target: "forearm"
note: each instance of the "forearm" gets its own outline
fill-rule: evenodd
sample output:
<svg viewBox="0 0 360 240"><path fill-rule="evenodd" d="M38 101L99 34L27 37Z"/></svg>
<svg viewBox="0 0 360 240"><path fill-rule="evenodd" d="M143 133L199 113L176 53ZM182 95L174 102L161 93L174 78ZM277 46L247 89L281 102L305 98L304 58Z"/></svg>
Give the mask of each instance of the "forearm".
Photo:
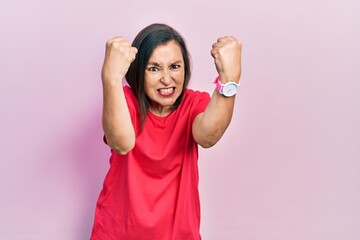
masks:
<svg viewBox="0 0 360 240"><path fill-rule="evenodd" d="M231 97L225 97L220 94L217 90L215 90L207 107L201 117L198 123L193 127L197 128L195 132L196 136L195 139L201 146L206 148L212 146L218 142L221 138L229 125L231 121L233 113L235 100L235 96Z"/></svg>
<svg viewBox="0 0 360 240"><path fill-rule="evenodd" d="M103 106L102 123L107 142L110 147L121 154L125 154L130 151L133 147L135 143L135 135L134 130L125 97L121 81L113 81L113 83L109 83L112 81L105 81L103 78Z"/></svg>
<svg viewBox="0 0 360 240"><path fill-rule="evenodd" d="M192 131L195 141L203 147L210 147L217 143L223 135L231 121L234 109L235 97L230 94L228 95L232 97L226 97L222 95L216 90L215 90L210 101L204 113L200 114L195 118ZM241 57L242 43L235 38L230 36L226 36L218 39L212 46L211 55L213 56L216 69L219 74L219 78L216 80L218 85L220 79L223 84L230 82L239 83L241 74Z"/></svg>

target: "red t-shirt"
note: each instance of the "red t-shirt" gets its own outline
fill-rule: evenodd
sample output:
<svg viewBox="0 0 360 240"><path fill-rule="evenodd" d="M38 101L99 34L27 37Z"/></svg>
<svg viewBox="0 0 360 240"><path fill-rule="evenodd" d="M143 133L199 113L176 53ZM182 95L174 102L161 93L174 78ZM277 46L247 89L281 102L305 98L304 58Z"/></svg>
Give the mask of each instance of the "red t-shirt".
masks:
<svg viewBox="0 0 360 240"><path fill-rule="evenodd" d="M126 155L121 155L113 151L110 160L110 169L105 179L103 188L98 199L91 240L147 240L201 240L199 231L200 223L200 207L198 187L198 146L192 135L192 124L195 117L200 113L204 111L210 100L209 93L195 91L187 89L180 105L175 110L165 117L157 117L148 111L145 123L141 132L140 125L138 102L130 87L124 87L125 94L129 110L136 135L135 147Z"/></svg>

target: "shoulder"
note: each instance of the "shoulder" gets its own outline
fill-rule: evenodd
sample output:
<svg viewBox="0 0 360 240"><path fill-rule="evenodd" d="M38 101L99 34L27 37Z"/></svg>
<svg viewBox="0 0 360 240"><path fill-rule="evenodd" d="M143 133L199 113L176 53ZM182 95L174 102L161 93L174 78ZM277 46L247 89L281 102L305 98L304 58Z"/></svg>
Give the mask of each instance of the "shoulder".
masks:
<svg viewBox="0 0 360 240"><path fill-rule="evenodd" d="M123 89L125 97L128 107L129 110L132 117L133 117L137 114L139 114L139 104L137 98L134 93L132 89L132 88L127 85L123 86Z"/></svg>
<svg viewBox="0 0 360 240"><path fill-rule="evenodd" d="M130 102L137 105L138 100L137 99L132 89L132 88L127 85L126 85L122 87L124 88L123 89L125 97L129 105Z"/></svg>
<svg viewBox="0 0 360 240"><path fill-rule="evenodd" d="M190 121L192 122L196 116L202 112L204 112L207 106L210 101L210 97L209 93L190 89L186 89L181 103L179 107L179 111L183 113L187 112L190 117Z"/></svg>
<svg viewBox="0 0 360 240"><path fill-rule="evenodd" d="M210 101L210 97L209 93L205 92L197 91L199 90L186 89L182 100L182 104L185 105L194 105L192 106L203 105L201 106L207 105Z"/></svg>
<svg viewBox="0 0 360 240"><path fill-rule="evenodd" d="M209 102L210 100L210 96L208 92L198 91L199 90L186 89L184 94L183 101L184 103L188 103L205 102Z"/></svg>
<svg viewBox="0 0 360 240"><path fill-rule="evenodd" d="M132 97L136 99L136 97L131 87L127 85L125 85L124 87L123 85L123 90L126 97Z"/></svg>

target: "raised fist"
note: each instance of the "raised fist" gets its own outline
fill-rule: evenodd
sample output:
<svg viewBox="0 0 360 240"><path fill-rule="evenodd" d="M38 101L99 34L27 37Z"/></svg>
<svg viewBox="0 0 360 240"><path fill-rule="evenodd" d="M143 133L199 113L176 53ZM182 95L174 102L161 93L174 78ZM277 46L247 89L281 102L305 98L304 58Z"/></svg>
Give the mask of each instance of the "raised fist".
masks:
<svg viewBox="0 0 360 240"><path fill-rule="evenodd" d="M218 73L219 73L220 78L223 83L230 81L239 82L241 74L241 59L242 45L240 41L233 37L229 36L218 38L217 42L212 45L211 55L213 56L215 65Z"/></svg>
<svg viewBox="0 0 360 240"><path fill-rule="evenodd" d="M115 37L111 39L106 43L106 48L105 57L102 69L102 75L103 79L113 79L111 80L118 79L120 82L127 72L130 65L134 60L136 56L138 50L134 47L132 47L130 43L122 37Z"/></svg>

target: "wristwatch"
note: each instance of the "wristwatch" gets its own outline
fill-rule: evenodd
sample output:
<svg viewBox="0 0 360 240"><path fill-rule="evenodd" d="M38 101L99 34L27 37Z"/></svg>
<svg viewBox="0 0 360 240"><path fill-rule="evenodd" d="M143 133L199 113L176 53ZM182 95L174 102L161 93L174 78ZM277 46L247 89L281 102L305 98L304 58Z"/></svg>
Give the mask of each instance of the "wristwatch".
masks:
<svg viewBox="0 0 360 240"><path fill-rule="evenodd" d="M216 88L220 94L221 94L226 97L230 97L234 96L237 92L238 88L240 84L241 83L232 82L228 82L224 84L221 83L220 78L219 76L215 79L214 83L216 84Z"/></svg>

